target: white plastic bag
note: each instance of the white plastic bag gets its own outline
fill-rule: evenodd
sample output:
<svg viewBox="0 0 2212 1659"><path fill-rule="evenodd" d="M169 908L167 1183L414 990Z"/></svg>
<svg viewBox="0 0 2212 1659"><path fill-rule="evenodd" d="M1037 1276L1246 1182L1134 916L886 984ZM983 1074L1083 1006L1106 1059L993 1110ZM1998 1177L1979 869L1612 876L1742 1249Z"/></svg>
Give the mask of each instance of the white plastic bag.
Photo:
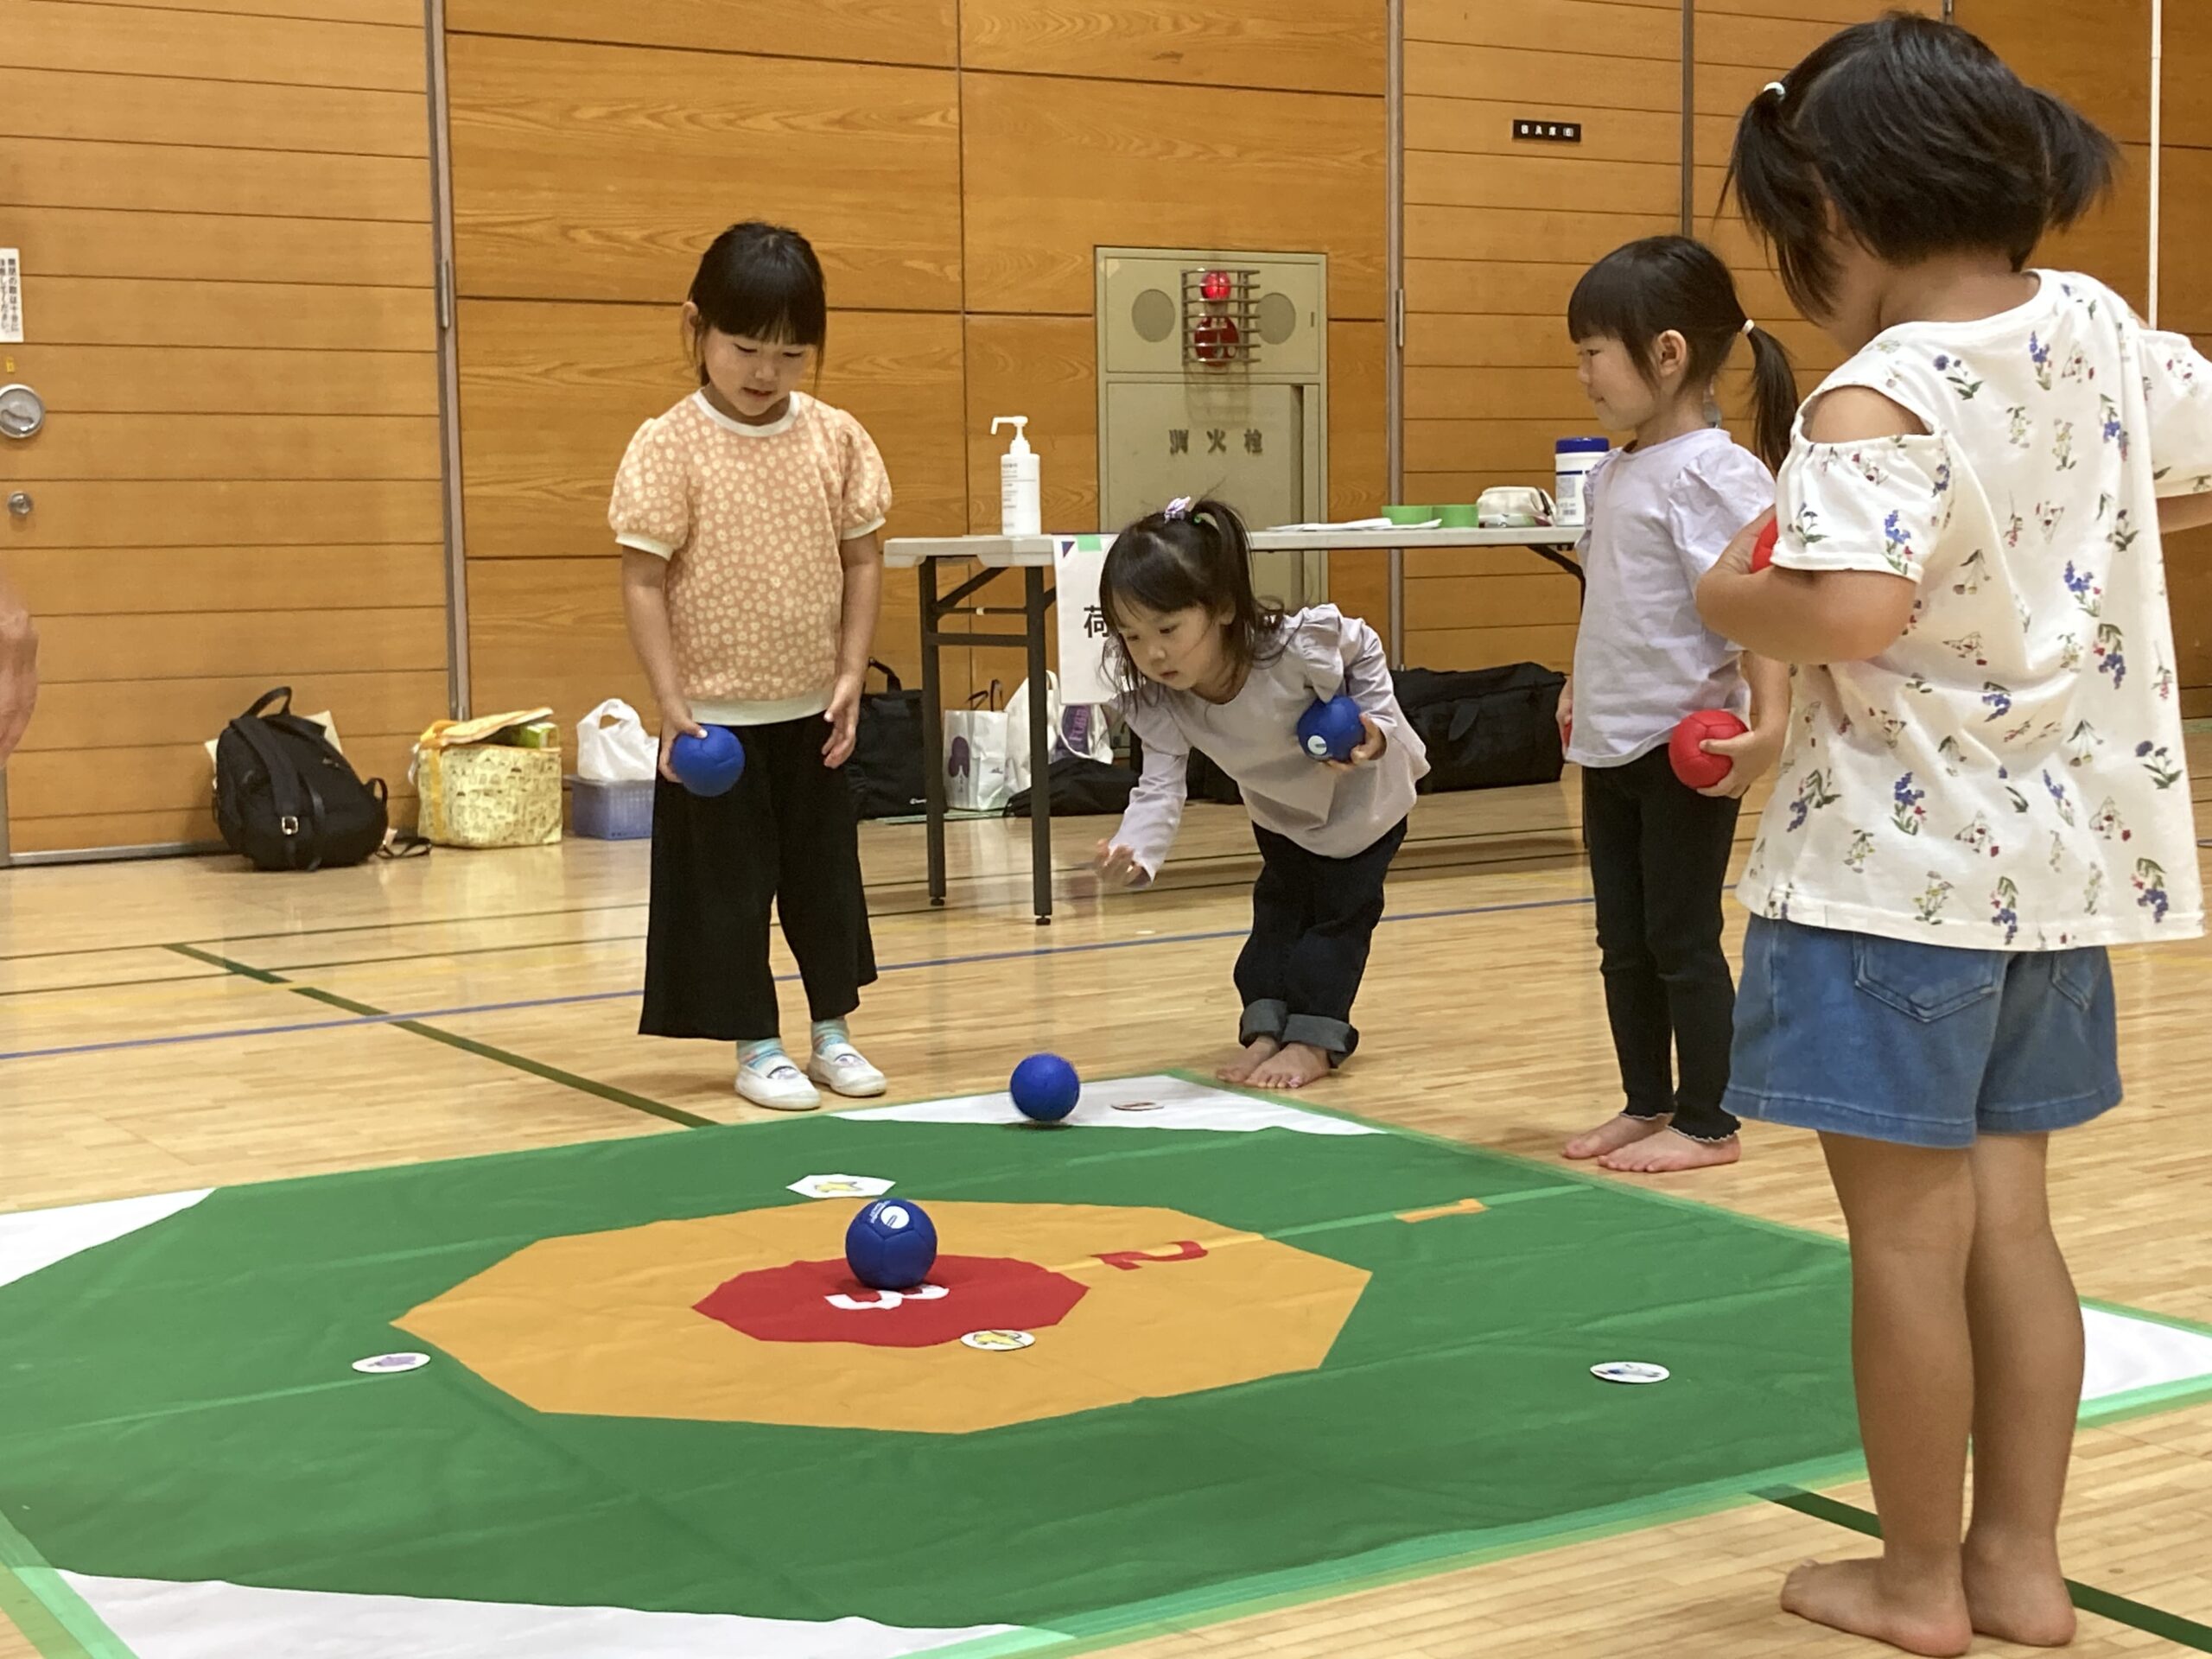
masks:
<svg viewBox="0 0 2212 1659"><path fill-rule="evenodd" d="M658 771L658 745L644 728L639 712L624 700L613 697L602 702L577 723L578 777L594 783L638 782L652 779Z"/></svg>
<svg viewBox="0 0 2212 1659"><path fill-rule="evenodd" d="M944 749L947 805L957 810L1001 811L1015 792L1010 779L1013 746L1027 739L1016 735L1006 711L987 706L946 710L944 715Z"/></svg>
<svg viewBox="0 0 2212 1659"><path fill-rule="evenodd" d="M1048 671L1046 701L1048 762L1070 755L1110 763L1113 749L1103 709L1091 704L1064 705L1057 674ZM1025 681L1007 701L1005 712L1011 727L1008 776L1013 792L1018 793L1031 787L1030 743L1028 727L1029 683Z"/></svg>

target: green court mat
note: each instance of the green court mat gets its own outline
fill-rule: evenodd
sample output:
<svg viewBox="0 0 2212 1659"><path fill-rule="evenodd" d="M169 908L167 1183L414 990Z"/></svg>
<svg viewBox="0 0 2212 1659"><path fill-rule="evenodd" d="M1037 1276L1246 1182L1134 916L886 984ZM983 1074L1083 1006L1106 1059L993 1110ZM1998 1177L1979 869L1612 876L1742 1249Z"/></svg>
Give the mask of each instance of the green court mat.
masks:
<svg viewBox="0 0 2212 1659"><path fill-rule="evenodd" d="M928 1116L835 1116L225 1189L0 1285L0 1519L96 1609L124 1582L786 1620L801 1636L853 1621L916 1635L913 1646L762 1643L778 1655L913 1652L958 1640L1004 1648L1125 1629L1161 1613L1296 1592L1549 1541L1847 1471L1856 1448L1848 1376L1847 1258L1835 1243L1530 1164L1151 1077L1109 1086L1090 1126L1041 1131L957 1102ZM873 1177L938 1217L941 1290L887 1300L843 1281L837 1240L861 1199L791 1190L820 1175ZM1648 1387L1601 1382L1591 1368L1619 1360L1663 1365L1670 1379ZM429 1354L420 1370L364 1374L354 1362L397 1350Z"/></svg>

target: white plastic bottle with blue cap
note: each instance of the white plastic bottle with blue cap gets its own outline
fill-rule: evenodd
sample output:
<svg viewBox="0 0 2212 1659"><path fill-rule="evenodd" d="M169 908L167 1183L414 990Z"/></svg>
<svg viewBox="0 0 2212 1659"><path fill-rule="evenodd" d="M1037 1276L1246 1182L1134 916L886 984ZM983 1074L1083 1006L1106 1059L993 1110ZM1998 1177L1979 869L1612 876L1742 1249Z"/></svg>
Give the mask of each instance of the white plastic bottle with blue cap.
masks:
<svg viewBox="0 0 2212 1659"><path fill-rule="evenodd" d="M1041 533L1041 486L1039 461L1026 439L1027 416L994 416L990 429L995 435L1003 426L1013 425L1016 435L1001 461L1001 536L1035 536Z"/></svg>
<svg viewBox="0 0 2212 1659"><path fill-rule="evenodd" d="M1555 444L1554 496L1557 524L1567 526L1583 526L1589 523L1588 475L1611 449L1611 441L1602 436L1560 438Z"/></svg>

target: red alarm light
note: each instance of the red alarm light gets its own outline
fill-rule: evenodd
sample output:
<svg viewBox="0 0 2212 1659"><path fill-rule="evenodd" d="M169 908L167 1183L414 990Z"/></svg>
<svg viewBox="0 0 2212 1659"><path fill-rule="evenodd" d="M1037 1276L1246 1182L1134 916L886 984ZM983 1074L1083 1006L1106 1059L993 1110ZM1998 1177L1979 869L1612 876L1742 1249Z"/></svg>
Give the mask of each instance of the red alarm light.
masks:
<svg viewBox="0 0 2212 1659"><path fill-rule="evenodd" d="M1207 302L1222 302L1230 298L1233 290L1230 272L1217 270L1205 271L1201 277L1200 289L1202 297Z"/></svg>
<svg viewBox="0 0 2212 1659"><path fill-rule="evenodd" d="M1234 322L1225 316L1208 315L1198 319L1192 330L1192 353L1200 362L1213 363L1227 362L1236 357L1241 335Z"/></svg>

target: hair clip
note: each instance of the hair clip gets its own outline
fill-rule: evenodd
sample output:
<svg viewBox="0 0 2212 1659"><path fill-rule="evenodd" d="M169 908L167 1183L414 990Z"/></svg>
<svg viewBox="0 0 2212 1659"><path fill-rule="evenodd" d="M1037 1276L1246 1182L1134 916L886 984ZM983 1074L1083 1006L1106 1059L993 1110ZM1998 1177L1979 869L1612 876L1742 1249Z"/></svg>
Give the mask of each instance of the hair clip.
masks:
<svg viewBox="0 0 2212 1659"><path fill-rule="evenodd" d="M1786 98L1788 89L1783 82L1776 80L1765 84L1762 90L1762 94L1772 93L1778 102Z"/></svg>
<svg viewBox="0 0 2212 1659"><path fill-rule="evenodd" d="M1754 320L1747 317L1742 327L1742 334L1748 338L1757 331L1758 326Z"/></svg>
<svg viewBox="0 0 2212 1659"><path fill-rule="evenodd" d="M1162 516L1171 521L1190 518L1192 502L1192 498L1184 496L1174 499L1163 510Z"/></svg>

